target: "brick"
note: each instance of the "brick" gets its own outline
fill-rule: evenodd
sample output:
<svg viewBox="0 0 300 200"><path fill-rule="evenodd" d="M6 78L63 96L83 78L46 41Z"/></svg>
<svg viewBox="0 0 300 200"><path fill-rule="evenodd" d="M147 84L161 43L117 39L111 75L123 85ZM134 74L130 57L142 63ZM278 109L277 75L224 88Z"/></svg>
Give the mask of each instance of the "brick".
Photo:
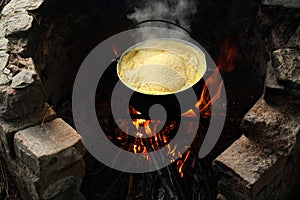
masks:
<svg viewBox="0 0 300 200"><path fill-rule="evenodd" d="M277 105L272 105L268 104L261 98L254 106L244 117L241 124L245 135L250 139L258 141L262 144L267 148L271 149L275 152L280 155L286 156L291 154L294 149L300 130L300 113L299 106Z"/></svg>
<svg viewBox="0 0 300 200"><path fill-rule="evenodd" d="M80 137L74 129L61 119L56 119L52 121L41 125L39 125L22 130L16 133L14 137L14 145L15 149L16 157L21 160L37 175L43 177L48 176L53 173L81 159L84 152L84 148L81 142Z"/></svg>
<svg viewBox="0 0 300 200"><path fill-rule="evenodd" d="M9 167L8 170L15 179L15 182L18 189L22 198L30 200L31 199L35 200L40 199L55 199L56 196L60 194L66 199L70 199L68 193L62 194L70 188L75 187L73 188L78 188L80 185L85 172L85 165L83 160L81 160L66 168L65 168L50 176L42 178L40 178L33 173L24 163L19 160L6 160Z"/></svg>
<svg viewBox="0 0 300 200"><path fill-rule="evenodd" d="M24 116L13 120L8 121L0 118L0 140L2 148L1 152L2 156L7 157L5 156L14 157L13 140L14 134L18 131L26 128L32 126L45 122L50 121L54 119L56 115L53 109L46 103L45 103L43 107L40 109L35 110L35 111Z"/></svg>
<svg viewBox="0 0 300 200"><path fill-rule="evenodd" d="M214 160L214 168L220 177L219 187L220 191L227 199L246 200L254 199L261 190L271 182L274 177L276 177L283 168L286 161L286 157L279 156L266 150L263 146L249 139L243 135Z"/></svg>
<svg viewBox="0 0 300 200"><path fill-rule="evenodd" d="M300 149L300 135L297 135L297 142L294 153L290 155L289 154L288 158L284 167L280 172L270 183L270 184L261 191L258 194L256 199L259 200L263 200L284 199L290 199L291 190L292 190L294 185L297 184L297 189L299 188L298 185L297 181L299 180L300 174L300 159L299 155Z"/></svg>

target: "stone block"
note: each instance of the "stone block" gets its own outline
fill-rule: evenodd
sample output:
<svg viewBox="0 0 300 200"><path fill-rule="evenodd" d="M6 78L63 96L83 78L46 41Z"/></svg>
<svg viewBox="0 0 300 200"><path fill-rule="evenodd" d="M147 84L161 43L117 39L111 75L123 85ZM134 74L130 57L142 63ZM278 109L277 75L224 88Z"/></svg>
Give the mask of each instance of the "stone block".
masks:
<svg viewBox="0 0 300 200"><path fill-rule="evenodd" d="M36 186L39 182L39 178L31 172L29 168L21 162L13 159L6 159L7 166L10 166L6 168L14 180L14 184L15 183L18 189L18 191L22 199L34 200L38 200L39 199L39 195L38 195Z"/></svg>
<svg viewBox="0 0 300 200"><path fill-rule="evenodd" d="M45 103L43 107L39 109L37 109L33 112L16 119L7 121L1 118L0 119L0 140L2 148L1 154L5 157L7 156L12 157L14 156L13 141L14 134L18 131L26 128L32 126L36 125L41 123L50 121L54 119L56 115L53 109L46 103Z"/></svg>
<svg viewBox="0 0 300 200"><path fill-rule="evenodd" d="M277 153L277 154L286 156L291 154L295 147L297 139L297 135L299 135L300 129L300 111L299 106L277 105L272 105L268 104L261 98L254 106L244 117L242 121L241 125L245 132L243 133L250 139L258 141L266 147Z"/></svg>
<svg viewBox="0 0 300 200"><path fill-rule="evenodd" d="M41 125L39 125L22 130L16 133L14 137L14 146L16 157L24 162L34 173L40 177L44 177L54 173L67 166L81 159L84 152L84 148L81 142L80 137L74 129L61 119L56 119L52 121Z"/></svg>
<svg viewBox="0 0 300 200"><path fill-rule="evenodd" d="M50 199L55 199L56 196L66 191L70 188L75 187L73 188L78 188L80 185L85 172L85 165L83 160L79 160L79 161L63 169L52 175L47 177L41 178L37 176L23 163L19 160L6 160L9 167L8 170L15 179L15 182L20 193L22 198L27 200ZM65 199L70 199L68 194L62 195Z"/></svg>
<svg viewBox="0 0 300 200"><path fill-rule="evenodd" d="M41 178L40 177L39 183L40 187L38 189L39 196L41 196L43 200L44 199L50 199L64 192L71 187L78 188L81 184L83 176L84 178L85 172L85 164L83 160L83 158L75 163L47 177ZM65 199L69 199L66 195L68 194L64 194Z"/></svg>
<svg viewBox="0 0 300 200"><path fill-rule="evenodd" d="M25 88L19 89L14 89L9 86L0 86L0 116L5 119L8 120L14 119L22 116L32 112L38 108L42 108L45 98L43 89L39 82L39 81L36 82L30 85ZM22 85L23 81L20 81L18 85Z"/></svg>
<svg viewBox="0 0 300 200"><path fill-rule="evenodd" d="M267 74L265 84L264 98L268 103L273 104L295 104L300 105L300 93L299 86L298 82L299 82L298 78L295 73L299 73L299 66L295 66L295 62L299 62L294 60L300 59L295 56L295 58L290 57L285 59L290 59L290 61L286 63L282 63L284 58L280 56L281 52L275 51L272 57L272 62L268 62ZM293 56L293 53L290 55ZM288 70L291 69L291 71Z"/></svg>
<svg viewBox="0 0 300 200"><path fill-rule="evenodd" d="M276 177L283 168L287 159L270 152L258 143L242 135L242 136L220 155L214 160L214 168L220 177L219 187L220 191L227 199L244 200L256 199L256 197L260 191L270 183L274 177Z"/></svg>
<svg viewBox="0 0 300 200"><path fill-rule="evenodd" d="M299 154L300 150L300 135L298 135L297 138L297 142L294 153L288 156L286 163L284 167L280 172L271 182L271 183L261 190L257 196L256 200L264 200L285 199L291 199L291 194L292 190L295 190L295 184L296 186L296 190L300 189L299 188L299 184L296 182L299 180L300 174L300 158Z"/></svg>
<svg viewBox="0 0 300 200"><path fill-rule="evenodd" d="M278 74L278 78L277 82L282 85L286 88L290 89L297 90L297 93L300 94L300 53L298 50L286 48L287 49L279 49L273 52L272 57L272 67L275 68Z"/></svg>
<svg viewBox="0 0 300 200"><path fill-rule="evenodd" d="M295 179L295 175L299 170L299 164L291 163L292 162L286 164L284 168L270 183L267 187L263 188L259 193L255 199L256 200L265 200L284 199L282 200L289 199L287 196L290 192L292 187L296 180ZM295 166L298 165L298 167Z"/></svg>
<svg viewBox="0 0 300 200"><path fill-rule="evenodd" d="M262 39L265 41L265 45L268 50L272 51L277 49L289 47L288 43L291 38L295 33L299 25L298 20L299 22L299 8L297 8L282 6L277 5L277 6L266 3L260 5L257 17L258 17L259 23L257 26ZM283 0L288 4L287 1ZM273 0L268 0L271 1Z"/></svg>
<svg viewBox="0 0 300 200"><path fill-rule="evenodd" d="M265 89L264 93L263 98L267 103L277 105L287 104L291 104L300 105L300 96L287 89L283 86L278 84L277 81L277 74L273 67L268 67L267 70L267 75L265 85Z"/></svg>

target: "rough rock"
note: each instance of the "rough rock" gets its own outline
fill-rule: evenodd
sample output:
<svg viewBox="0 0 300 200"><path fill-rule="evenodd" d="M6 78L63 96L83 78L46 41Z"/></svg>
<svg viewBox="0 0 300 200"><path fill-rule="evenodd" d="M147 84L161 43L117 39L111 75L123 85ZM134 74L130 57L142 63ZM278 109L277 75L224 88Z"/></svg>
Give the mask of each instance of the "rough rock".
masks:
<svg viewBox="0 0 300 200"><path fill-rule="evenodd" d="M2 146L2 150L1 152L2 156L7 157L14 157L13 140L14 134L18 131L26 128L32 126L50 121L54 119L56 115L53 109L52 109L46 102L43 107L40 109L35 110L35 111L17 119L8 121L0 118L0 142Z"/></svg>
<svg viewBox="0 0 300 200"><path fill-rule="evenodd" d="M271 149L278 154L286 156L291 154L295 147L297 139L297 135L299 135L300 129L300 111L299 106L295 106L281 105L277 106L268 104L261 98L255 105L245 116L242 121L241 125L245 132L245 135L249 138L258 141L262 144L267 148Z"/></svg>
<svg viewBox="0 0 300 200"><path fill-rule="evenodd" d="M14 39L10 39L8 49L8 53L9 51L10 55L25 55L29 54L28 50L30 49L28 43L34 39L22 38L12 38Z"/></svg>
<svg viewBox="0 0 300 200"><path fill-rule="evenodd" d="M42 199L54 199L58 195L63 197L63 199L71 199L68 193L63 194L67 190L72 187L77 188L80 186L82 177L84 176L85 170L85 163L81 160L66 168L48 177L42 178L37 177L25 164L18 160L8 160L7 163L9 167L8 170L12 175L15 179L16 184L20 191L20 193L23 199L31 199L35 200Z"/></svg>
<svg viewBox="0 0 300 200"><path fill-rule="evenodd" d="M6 51L8 48L7 49L8 41L6 38L2 37L1 39L0 37L0 51Z"/></svg>
<svg viewBox="0 0 300 200"><path fill-rule="evenodd" d="M6 68L5 67L1 73L0 71L0 86L9 84L11 81L12 77L12 73L10 73L10 70Z"/></svg>
<svg viewBox="0 0 300 200"><path fill-rule="evenodd" d="M4 6L8 4L10 1L11 0L4 0L0 1L0 12L2 10Z"/></svg>
<svg viewBox="0 0 300 200"><path fill-rule="evenodd" d="M284 166L286 159L273 153L268 153L263 146L247 138L243 135L219 156L214 160L214 168L221 178L219 184L220 191L227 199L244 200L257 199L255 198L261 190L271 182L273 178L277 176Z"/></svg>
<svg viewBox="0 0 300 200"><path fill-rule="evenodd" d="M0 30L0 37L6 36L10 35L14 33L21 32L28 30L31 28L32 20L33 22L33 17L29 15L28 14L26 11L23 11L19 12L17 14L9 15L2 17L0 23L0 28L3 30Z"/></svg>
<svg viewBox="0 0 300 200"><path fill-rule="evenodd" d="M9 86L0 86L0 116L5 119L7 120L11 120L22 116L32 112L37 109L42 107L45 99L44 94L44 92L40 83L36 83L29 86L25 89L13 89Z"/></svg>
<svg viewBox="0 0 300 200"><path fill-rule="evenodd" d="M9 69L10 74L6 76L6 79L3 79L3 83L11 81L7 79L8 78L17 73L12 79L12 83L10 87L10 85L0 86L0 116L6 119L13 119L34 111L36 109L42 106L45 100L45 94L40 80L34 67L32 58L23 58L19 57L12 60L12 57L10 62L16 62L17 66L10 64L5 68L8 72ZM2 70L1 74L4 74Z"/></svg>
<svg viewBox="0 0 300 200"><path fill-rule="evenodd" d="M299 86L298 81L299 83L299 77L296 76L288 70L289 68L298 74L299 70L299 66L294 65L299 61L296 61L297 58L292 58L289 56L282 56L280 52L275 51L275 55L273 57L274 62L268 62L267 74L265 83L265 87L264 98L268 103L273 104L295 104L300 105L300 92L298 88ZM284 59L291 59L286 63L282 63ZM291 51L294 52L294 50Z"/></svg>
<svg viewBox="0 0 300 200"><path fill-rule="evenodd" d="M10 74L10 70L6 68L3 70L3 74L8 75Z"/></svg>
<svg viewBox="0 0 300 200"><path fill-rule="evenodd" d="M5 6L2 11L2 15L6 16L7 15L18 12L23 11L30 10L34 10L38 8L44 1L45 0L33 0L35 1L29 0L11 0L10 3Z"/></svg>
<svg viewBox="0 0 300 200"><path fill-rule="evenodd" d="M265 84L265 89L263 97L265 101L271 104L283 104L290 103L299 104L300 106L300 101L296 95L296 97L290 92L284 88L284 86L278 84L277 79L278 81L278 74L276 70L272 67L270 63L267 69L267 72Z"/></svg>
<svg viewBox="0 0 300 200"><path fill-rule="evenodd" d="M7 85L9 83L10 83L12 76L11 75L7 75L3 73L1 74L0 72L0 86Z"/></svg>
<svg viewBox="0 0 300 200"><path fill-rule="evenodd" d="M80 137L74 129L61 119L56 119L52 121L41 125L39 125L22 130L16 133L14 137L14 147L17 158L21 160L37 175L43 177L48 176L53 173L58 171L63 168L81 159L84 152L84 148L81 142Z"/></svg>
<svg viewBox="0 0 300 200"><path fill-rule="evenodd" d="M0 50L0 72L1 74L8 62L9 56L6 52L5 52Z"/></svg>
<svg viewBox="0 0 300 200"><path fill-rule="evenodd" d="M290 194L291 189L298 179L294 178L296 177L294 176L299 177L299 173L300 167L299 160L296 161L298 162L290 162L288 158L286 164L284 167L279 173L263 190L259 192L256 199L259 200L266 200L283 199L283 200L292 198L288 197L287 198L287 194Z"/></svg>
<svg viewBox="0 0 300 200"><path fill-rule="evenodd" d="M278 83L285 86L287 88L289 88L299 90L299 94L300 92L300 53L298 50L290 49L281 49L274 51L272 55L272 67L276 69L278 73Z"/></svg>
<svg viewBox="0 0 300 200"><path fill-rule="evenodd" d="M35 72L30 70L24 69L15 76L12 79L11 87L14 89L18 89L27 87L27 86L32 84L34 81L34 77L38 75L34 73Z"/></svg>
<svg viewBox="0 0 300 200"><path fill-rule="evenodd" d="M36 186L39 180L39 178L31 172L29 168L21 162L13 159L6 159L7 166L9 166L7 169L8 171L14 179L15 183L18 188L18 190L23 199L34 200L35 200L39 199L39 195L38 195Z"/></svg>
<svg viewBox="0 0 300 200"><path fill-rule="evenodd" d="M262 3L262 4L266 5L275 6L281 6L291 8L300 8L300 4L299 0L263 0Z"/></svg>
<svg viewBox="0 0 300 200"><path fill-rule="evenodd" d="M299 25L298 21L300 16L300 11L299 13L300 8L291 8L280 6L272 6L264 4L259 6L258 15L259 24L257 28L261 37L265 42L266 47L271 51L273 51L277 49L284 48L288 47L288 43L291 38L295 33Z"/></svg>
<svg viewBox="0 0 300 200"><path fill-rule="evenodd" d="M44 199L50 199L60 194L61 192L64 197L64 199L70 199L67 193L63 194L65 191L71 187L78 188L81 184L83 176L84 178L85 172L85 164L83 160L83 158L75 163L67 167L48 177L40 178L40 183L41 185L39 193L43 200Z"/></svg>

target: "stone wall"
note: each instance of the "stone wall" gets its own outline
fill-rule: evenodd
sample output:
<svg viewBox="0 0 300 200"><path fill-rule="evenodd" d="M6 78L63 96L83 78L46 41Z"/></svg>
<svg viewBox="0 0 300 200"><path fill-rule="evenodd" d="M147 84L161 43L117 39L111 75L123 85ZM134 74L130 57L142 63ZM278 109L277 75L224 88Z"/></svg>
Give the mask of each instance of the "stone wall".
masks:
<svg viewBox="0 0 300 200"><path fill-rule="evenodd" d="M14 176L19 190L24 199L85 199L78 190L85 172L85 165L82 158L85 150L76 131L61 119L57 118L56 114L48 104L55 105L61 95L65 92L61 86L71 82L65 80L70 77L70 72L75 73L74 62L78 65L84 56L82 52L78 53L78 49L87 53L94 44L107 36L103 34L114 20L121 24L117 17L107 19L107 26L102 24L87 34L83 34L82 27L86 30L93 25L93 20L88 25L90 12L81 16L86 21L80 21L76 12L66 15L63 9L59 11L58 0L12 0L2 9L0 23L0 148L1 155L7 163L9 172ZM254 70L261 69L257 74L264 74L266 64L268 67L264 97L252 108L244 118L242 125L245 134L235 142L215 160L215 168L220 177L219 186L219 192L229 199L274 199L286 192L293 177L294 168L299 161L297 154L299 147L299 26L299 5L297 1L263 0L258 12L256 27L258 35L249 38L248 34L251 30L246 30L242 37L243 43L252 43L256 45L251 49L244 49L245 52L250 52L249 59L256 54L253 64L261 64L250 68ZM260 54L265 50L258 49L264 41L270 55L269 63L265 62L265 55ZM64 27L71 22L76 25L69 30ZM260 88L260 80L251 85ZM100 17L108 16L104 9ZM223 32L228 24L224 23L224 29L219 29ZM245 78L243 86L249 84ZM244 44L243 48L252 46ZM94 13L99 13L96 7ZM52 102L47 103L50 98ZM244 97L252 96L248 94Z"/></svg>
<svg viewBox="0 0 300 200"><path fill-rule="evenodd" d="M300 149L300 108L299 96L300 92L300 51L299 34L300 6L299 1L272 1L263 0L258 13L258 29L262 40L264 40L270 56L267 65L268 65L264 95L244 117L242 124L243 135L219 156L215 159L214 164L215 169L220 177L219 186L219 192L228 199L252 200L269 199L286 199L286 197L297 180L297 171L299 171L300 165L299 153Z"/></svg>
<svg viewBox="0 0 300 200"><path fill-rule="evenodd" d="M85 165L83 158L85 150L81 142L80 137L74 129L61 119L57 118L55 113L51 107L47 104L43 85L39 75L39 67L34 59L35 54L38 44L32 42L32 37L38 37L37 25L39 27L39 21L33 12L43 6L44 0L29 1L31 0L11 0L2 10L0 22L0 142L0 148L1 156L6 162L8 167L7 169L15 179L16 184L23 199L67 199L71 196L75 199L84 199L79 190L85 171Z"/></svg>

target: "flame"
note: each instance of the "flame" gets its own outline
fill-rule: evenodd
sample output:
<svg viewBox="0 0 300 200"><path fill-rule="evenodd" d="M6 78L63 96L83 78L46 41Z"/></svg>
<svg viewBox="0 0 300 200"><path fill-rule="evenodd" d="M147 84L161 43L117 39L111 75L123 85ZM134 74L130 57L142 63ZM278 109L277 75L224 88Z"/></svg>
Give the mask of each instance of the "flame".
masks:
<svg viewBox="0 0 300 200"><path fill-rule="evenodd" d="M229 39L226 39L223 44L220 50L220 54L216 61L217 65L216 69L213 73L206 81L199 100L196 104L195 107L198 109L202 116L206 117L210 117L209 109L212 104L215 103L216 100L220 98L222 90L223 84L223 80L218 80L217 75L218 77L218 72L222 72L220 73L223 74L231 72L234 68L234 63L237 58L241 58L239 55L239 50L236 43ZM209 94L208 89L208 87L216 88L216 90L215 94Z"/></svg>
<svg viewBox="0 0 300 200"><path fill-rule="evenodd" d="M112 47L114 54L116 58L120 57L120 56L115 46L116 45L112 45Z"/></svg>
<svg viewBox="0 0 300 200"><path fill-rule="evenodd" d="M137 145L133 145L133 150L136 155L137 152Z"/></svg>
<svg viewBox="0 0 300 200"><path fill-rule="evenodd" d="M211 115L210 109L211 105L215 103L219 99L221 95L222 89L224 83L223 80L219 80L217 76L219 71L222 74L230 73L234 68L234 62L242 57L239 54L239 49L237 43L232 41L234 40L226 39L221 47L219 56L216 61L217 65L216 69L213 73L206 81L203 89L199 99L195 106L196 109L191 109L181 115L185 117L196 118L197 116L197 111L194 110L199 110L200 115L207 118ZM187 151L186 155L185 155L184 159L178 159L177 164L179 174L182 179L184 175L183 168L189 157L191 151ZM212 88L211 87L215 88L215 94L209 94L208 88Z"/></svg>
<svg viewBox="0 0 300 200"><path fill-rule="evenodd" d="M231 72L234 68L234 63L237 59L238 60L242 59L242 57L239 53L238 43L236 42L232 39L226 39L221 47L219 55L217 59L216 60L217 66L218 64L218 69L220 70L222 74Z"/></svg>
<svg viewBox="0 0 300 200"><path fill-rule="evenodd" d="M152 131L150 127L151 120L141 119L133 119L132 123L133 123L134 126L135 124L136 130L140 130L139 129L141 126L144 127L145 132L148 136L152 136ZM141 115L142 113L138 111L134 108L131 105L129 108L129 113L134 114Z"/></svg>
<svg viewBox="0 0 300 200"><path fill-rule="evenodd" d="M140 116L141 112L137 111L133 106L129 106L129 113L134 114L139 114Z"/></svg>
<svg viewBox="0 0 300 200"><path fill-rule="evenodd" d="M151 120L139 119L135 119L132 121L133 125L135 125L137 131L138 129L139 131L140 127L144 127L144 131L148 136L152 136L152 131L150 127Z"/></svg>
<svg viewBox="0 0 300 200"><path fill-rule="evenodd" d="M195 110L191 109L189 110L181 115L181 116L191 118L197 118L197 114Z"/></svg>
<svg viewBox="0 0 300 200"><path fill-rule="evenodd" d="M210 116L210 112L209 109L212 104L221 96L221 93L223 85L223 80L218 80L217 75L218 75L219 67L217 67L212 76L208 78L205 84L203 89L199 100L196 104L195 106L199 111L202 116L206 117ZM217 87L217 90L215 94L209 94L208 87ZM213 95L212 96L212 97L209 96Z"/></svg>
<svg viewBox="0 0 300 200"><path fill-rule="evenodd" d="M172 150L172 148L171 148L170 144L167 145L168 149L168 155L175 156L175 154L177 147L177 143Z"/></svg>
<svg viewBox="0 0 300 200"><path fill-rule="evenodd" d="M190 154L190 151L188 150L184 159L183 158L183 162L180 158L177 162L179 163L177 163L178 169L179 174L182 179L184 175L183 171L183 167L184 165L187 161Z"/></svg>

